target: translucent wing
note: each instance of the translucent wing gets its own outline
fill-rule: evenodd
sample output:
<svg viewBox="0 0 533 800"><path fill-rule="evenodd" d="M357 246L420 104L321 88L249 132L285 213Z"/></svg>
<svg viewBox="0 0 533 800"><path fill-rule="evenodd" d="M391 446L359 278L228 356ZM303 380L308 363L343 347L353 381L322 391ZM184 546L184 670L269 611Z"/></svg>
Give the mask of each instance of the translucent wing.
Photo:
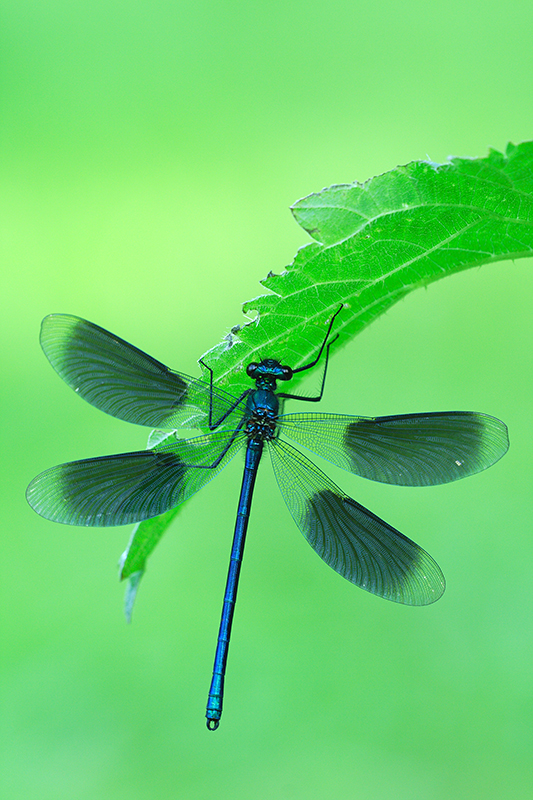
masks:
<svg viewBox="0 0 533 800"><path fill-rule="evenodd" d="M410 605L427 605L439 599L445 588L444 576L436 562L419 546L345 494L334 484L309 460L287 443L278 439L271 443L270 450L276 478L286 503L296 523L311 546L328 565L349 581L370 592L389 600Z"/></svg>
<svg viewBox="0 0 533 800"><path fill-rule="evenodd" d="M85 400L108 414L133 423L155 427L173 428L186 423L193 427L206 418L209 411L210 387L208 383L171 370L163 364L127 342L95 324L74 316L55 314L46 317L42 323L40 340L43 349L52 366L68 385ZM213 420L219 419L236 401L231 395L220 391L213 391Z"/></svg>
<svg viewBox="0 0 533 800"><path fill-rule="evenodd" d="M336 465L368 479L392 484L410 486L436 485L460 479L488 468L504 455L509 446L507 428L503 422L489 415L470 412L446 412L442 413L411 414L370 418L312 413L283 415L279 420L279 427L287 437L308 448Z"/></svg>
<svg viewBox="0 0 533 800"><path fill-rule="evenodd" d="M30 506L46 519L65 524L89 526L114 526L134 523L160 515L182 502L200 489L224 467L246 440L242 433L222 431L188 440L181 440L171 436L154 449L71 462L48 469L36 477L28 487L26 495Z"/></svg>

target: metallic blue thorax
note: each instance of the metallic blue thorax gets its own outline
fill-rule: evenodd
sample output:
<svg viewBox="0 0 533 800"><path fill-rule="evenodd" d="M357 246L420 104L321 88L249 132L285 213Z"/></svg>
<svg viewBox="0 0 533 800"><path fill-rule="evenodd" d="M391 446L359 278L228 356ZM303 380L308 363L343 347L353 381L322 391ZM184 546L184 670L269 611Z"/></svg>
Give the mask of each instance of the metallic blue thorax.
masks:
<svg viewBox="0 0 533 800"><path fill-rule="evenodd" d="M292 376L292 371L287 367L282 366L278 361L271 359L266 359L259 363L254 362L247 367L247 375L256 381L256 389L250 391L247 400L245 414L246 420L246 431L251 442L263 442L273 439L276 434L276 423L280 408L280 401L275 393L277 386L277 380L289 380Z"/></svg>

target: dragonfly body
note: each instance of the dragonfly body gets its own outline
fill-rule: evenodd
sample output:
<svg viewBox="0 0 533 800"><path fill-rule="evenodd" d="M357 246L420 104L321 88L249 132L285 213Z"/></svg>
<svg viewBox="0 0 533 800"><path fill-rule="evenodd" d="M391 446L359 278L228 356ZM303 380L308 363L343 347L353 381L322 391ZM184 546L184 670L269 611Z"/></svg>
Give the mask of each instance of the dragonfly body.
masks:
<svg viewBox="0 0 533 800"><path fill-rule="evenodd" d="M207 725L210 730L215 730L218 726L222 711L225 672L235 604L255 481L265 442L273 439L276 434L276 425L279 409L279 400L275 393L276 379L285 379L282 365L273 360L266 360L248 370L248 374L256 379L256 388L248 393L244 418L245 430L248 438L243 477L239 501L222 614L217 644L213 674L206 711Z"/></svg>
<svg viewBox="0 0 533 800"><path fill-rule="evenodd" d="M206 714L208 727L212 730L217 728L221 717L223 700L224 682L231 630L246 536L250 514L253 492L259 464L263 450L263 441L259 439L250 439L246 451L244 471L238 508L223 606L214 664L212 681L209 693Z"/></svg>
<svg viewBox="0 0 533 800"><path fill-rule="evenodd" d="M54 369L85 400L120 419L170 431L167 437L149 450L70 462L48 469L30 483L26 496L33 509L48 520L74 525L103 526L128 524L159 516L195 493L225 466L238 450L246 447L245 464L206 717L209 730L217 729L222 711L224 680L233 615L254 487L262 453L268 449L279 488L298 527L317 554L345 579L374 594L406 605L426 605L437 600L445 590L444 576L435 561L418 545L348 496L302 453L282 438L286 437L348 471L372 480L404 486L428 486L449 482L480 472L499 460L509 448L506 425L494 417L473 412L435 412L371 418L319 413L282 414L281 403L285 398L317 403L323 395L330 347L329 334L342 306L332 317L317 356L310 364L293 369L272 358L248 364L246 372L255 385L236 398L214 387L213 372L208 366L209 383L173 371L157 360L93 323L67 315L51 315L42 321L41 344ZM295 373L315 367L325 349L325 362L320 393L312 398L277 391L277 381L289 381ZM189 440L176 437L177 427L208 426L209 433Z"/></svg>

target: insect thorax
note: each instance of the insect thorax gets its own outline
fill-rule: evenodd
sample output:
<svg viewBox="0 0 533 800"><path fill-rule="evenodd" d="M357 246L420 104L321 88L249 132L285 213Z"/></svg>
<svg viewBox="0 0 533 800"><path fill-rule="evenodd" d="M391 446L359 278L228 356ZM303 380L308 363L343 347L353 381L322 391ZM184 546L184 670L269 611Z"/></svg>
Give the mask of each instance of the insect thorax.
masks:
<svg viewBox="0 0 533 800"><path fill-rule="evenodd" d="M259 409L247 420L246 427L246 431L248 438L257 441L269 441L276 437L276 426L277 416L272 416L272 413L266 409Z"/></svg>
<svg viewBox="0 0 533 800"><path fill-rule="evenodd" d="M278 399L273 391L266 389L256 389L250 394L247 406L247 412L246 431L248 438L257 441L267 441L271 440L276 436L276 432L279 403Z"/></svg>

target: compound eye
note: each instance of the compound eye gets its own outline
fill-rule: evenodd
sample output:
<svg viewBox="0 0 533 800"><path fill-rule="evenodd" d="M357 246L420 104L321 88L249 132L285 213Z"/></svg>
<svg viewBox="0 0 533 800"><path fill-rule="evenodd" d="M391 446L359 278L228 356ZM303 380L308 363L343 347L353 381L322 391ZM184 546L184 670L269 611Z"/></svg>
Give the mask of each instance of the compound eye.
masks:
<svg viewBox="0 0 533 800"><path fill-rule="evenodd" d="M254 378L257 369L259 365L257 362L251 362L246 368L247 377Z"/></svg>
<svg viewBox="0 0 533 800"><path fill-rule="evenodd" d="M288 366L282 366L281 369L282 369L282 373L281 380L290 380L293 376L293 370Z"/></svg>

